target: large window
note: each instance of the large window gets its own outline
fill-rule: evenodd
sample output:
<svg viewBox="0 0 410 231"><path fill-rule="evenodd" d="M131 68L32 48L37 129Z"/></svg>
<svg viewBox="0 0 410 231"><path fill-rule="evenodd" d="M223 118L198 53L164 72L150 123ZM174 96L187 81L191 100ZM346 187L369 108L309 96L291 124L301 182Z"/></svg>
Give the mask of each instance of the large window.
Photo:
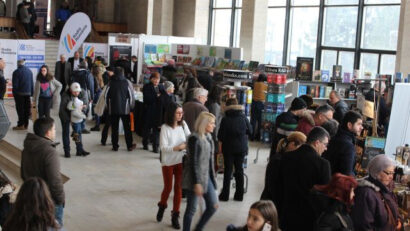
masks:
<svg viewBox="0 0 410 231"><path fill-rule="evenodd" d="M210 2L212 9L210 16L210 25L211 25L208 37L208 42L213 45L218 46L230 46L239 47L240 30L241 20L241 14L242 0L211 0Z"/></svg>
<svg viewBox="0 0 410 231"><path fill-rule="evenodd" d="M296 65L296 57L315 57L315 69L332 70L333 65L342 65L343 72L353 73L355 69L360 69L362 74L366 72L371 72L373 77L377 74L393 74L395 66L400 10L400 0L269 0L265 49L265 63L284 65Z"/></svg>

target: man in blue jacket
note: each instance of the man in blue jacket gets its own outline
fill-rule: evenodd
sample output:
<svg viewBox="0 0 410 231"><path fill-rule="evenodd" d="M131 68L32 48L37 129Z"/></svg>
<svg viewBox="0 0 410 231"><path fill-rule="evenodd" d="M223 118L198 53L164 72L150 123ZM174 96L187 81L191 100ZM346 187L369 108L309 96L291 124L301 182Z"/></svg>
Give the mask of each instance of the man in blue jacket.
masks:
<svg viewBox="0 0 410 231"><path fill-rule="evenodd" d="M363 129L362 123L363 123L362 117L358 112L350 111L345 114L342 123L335 137L330 141L328 150L322 156L329 161L331 165L331 170L332 174L336 173L340 173L346 175L355 175L354 171L354 167L356 158L355 143L355 137L360 135L360 134Z"/></svg>
<svg viewBox="0 0 410 231"><path fill-rule="evenodd" d="M18 60L18 68L13 72L12 79L12 91L15 102L18 118L17 126L12 128L14 130L26 130L28 126L30 113L31 103L30 97L33 95L33 74L30 69L25 66L25 60Z"/></svg>

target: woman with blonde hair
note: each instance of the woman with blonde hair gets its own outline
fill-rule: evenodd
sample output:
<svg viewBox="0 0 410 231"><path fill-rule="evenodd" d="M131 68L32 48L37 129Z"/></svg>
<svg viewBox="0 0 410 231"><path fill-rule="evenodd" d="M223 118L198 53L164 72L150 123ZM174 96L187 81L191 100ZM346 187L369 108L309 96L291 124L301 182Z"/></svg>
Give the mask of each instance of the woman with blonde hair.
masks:
<svg viewBox="0 0 410 231"><path fill-rule="evenodd" d="M183 177L182 188L186 190L187 201L187 205L184 216L183 223L183 230L187 231L191 230L191 225L192 219L196 211L198 200L201 196L205 199L206 208L194 230L202 230L206 224L215 212L218 207L218 201L216 191L216 184L215 173L213 168L214 164L214 145L211 134L215 127L215 116L208 112L202 112L198 117L195 123L194 131L188 139L187 154L183 169Z"/></svg>
<svg viewBox="0 0 410 231"><path fill-rule="evenodd" d="M280 162L283 154L293 151L299 148L302 144L306 143L307 137L301 132L291 132L288 137L282 139L278 142L276 152L269 161L266 169L265 180L265 186L261 196L261 200L269 200L273 201L278 209L280 209L277 192L274 185L277 185L280 166Z"/></svg>

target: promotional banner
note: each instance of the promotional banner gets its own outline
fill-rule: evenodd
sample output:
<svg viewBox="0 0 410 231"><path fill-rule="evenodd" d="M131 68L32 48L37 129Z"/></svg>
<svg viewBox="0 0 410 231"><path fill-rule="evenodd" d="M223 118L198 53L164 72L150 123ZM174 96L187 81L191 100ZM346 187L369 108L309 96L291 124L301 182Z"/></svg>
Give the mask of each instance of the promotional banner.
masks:
<svg viewBox="0 0 410 231"><path fill-rule="evenodd" d="M89 17L85 14L80 12L71 16L66 23L62 31L60 39L59 48L57 59L59 59L60 55L63 54L68 58L73 56L74 52L78 50L91 31L91 23Z"/></svg>
<svg viewBox="0 0 410 231"><path fill-rule="evenodd" d="M12 84L11 86L12 75L13 71L17 68L17 40L1 39L0 40L0 58L4 59L5 64L4 75L6 80L8 80L7 89L7 91L5 97L12 97Z"/></svg>
<svg viewBox="0 0 410 231"><path fill-rule="evenodd" d="M119 58L124 57L130 62L131 58L131 54L132 48L131 46L110 46L110 66L114 66L115 63Z"/></svg>
<svg viewBox="0 0 410 231"><path fill-rule="evenodd" d="M33 81L35 81L38 72L40 67L45 64L45 41L43 40L17 40L17 60L24 59L26 60L25 65L27 67L32 71L33 75Z"/></svg>
<svg viewBox="0 0 410 231"><path fill-rule="evenodd" d="M92 58L94 61L95 57L102 56L107 62L108 60L108 44L102 43L84 43L83 46L83 58L84 58L88 56Z"/></svg>

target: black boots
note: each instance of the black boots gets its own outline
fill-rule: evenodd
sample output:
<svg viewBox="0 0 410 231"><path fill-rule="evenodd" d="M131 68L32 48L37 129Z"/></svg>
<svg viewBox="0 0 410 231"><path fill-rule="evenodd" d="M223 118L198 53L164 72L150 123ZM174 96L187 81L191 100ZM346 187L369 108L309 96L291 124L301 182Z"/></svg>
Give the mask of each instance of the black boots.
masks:
<svg viewBox="0 0 410 231"><path fill-rule="evenodd" d="M163 218L164 212L166 208L167 207L159 204L158 205L159 209L158 210L156 218L158 222L161 222Z"/></svg>
<svg viewBox="0 0 410 231"><path fill-rule="evenodd" d="M175 229L179 229L181 228L179 222L179 212L175 212L173 211L171 212L172 216L171 220L172 224L172 227Z"/></svg>

